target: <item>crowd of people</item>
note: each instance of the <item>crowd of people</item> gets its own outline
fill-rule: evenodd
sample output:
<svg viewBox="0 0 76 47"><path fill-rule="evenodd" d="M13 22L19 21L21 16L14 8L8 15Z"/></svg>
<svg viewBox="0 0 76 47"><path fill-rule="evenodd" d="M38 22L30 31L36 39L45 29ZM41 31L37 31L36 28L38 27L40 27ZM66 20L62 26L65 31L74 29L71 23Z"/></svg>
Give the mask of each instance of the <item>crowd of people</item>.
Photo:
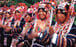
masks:
<svg viewBox="0 0 76 47"><path fill-rule="evenodd" d="M70 3L67 1L63 2L65 1L60 2L60 4L57 4L56 1L50 1L46 0L48 1L43 0L43 1L35 3L35 4L30 6L30 8L28 8L28 6L24 3L18 3L18 5L16 6L12 5L9 7L8 8L5 4L4 7L0 7L0 47L76 47L76 25L73 24L75 19L76 13L76 2L75 0L71 3ZM56 23L54 20L53 22L53 17L55 17Z"/></svg>

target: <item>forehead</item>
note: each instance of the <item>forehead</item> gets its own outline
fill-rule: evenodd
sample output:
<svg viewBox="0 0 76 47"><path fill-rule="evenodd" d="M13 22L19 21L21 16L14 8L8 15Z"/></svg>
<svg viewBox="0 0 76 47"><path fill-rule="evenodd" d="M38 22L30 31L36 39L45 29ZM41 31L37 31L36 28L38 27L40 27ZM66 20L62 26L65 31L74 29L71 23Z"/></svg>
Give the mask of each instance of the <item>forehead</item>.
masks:
<svg viewBox="0 0 76 47"><path fill-rule="evenodd" d="M59 17L65 16L65 14L57 14L58 18Z"/></svg>
<svg viewBox="0 0 76 47"><path fill-rule="evenodd" d="M26 14L26 16L31 16L28 14Z"/></svg>
<svg viewBox="0 0 76 47"><path fill-rule="evenodd" d="M43 9L38 10L41 11L43 11Z"/></svg>
<svg viewBox="0 0 76 47"><path fill-rule="evenodd" d="M57 10L60 11L60 9Z"/></svg>
<svg viewBox="0 0 76 47"><path fill-rule="evenodd" d="M42 10L45 11L45 8L39 8L38 11Z"/></svg>
<svg viewBox="0 0 76 47"><path fill-rule="evenodd" d="M37 11L39 12L43 12L47 13L47 11L43 8L41 8Z"/></svg>
<svg viewBox="0 0 76 47"><path fill-rule="evenodd" d="M28 13L27 15L26 13L25 18L27 17L31 17Z"/></svg>

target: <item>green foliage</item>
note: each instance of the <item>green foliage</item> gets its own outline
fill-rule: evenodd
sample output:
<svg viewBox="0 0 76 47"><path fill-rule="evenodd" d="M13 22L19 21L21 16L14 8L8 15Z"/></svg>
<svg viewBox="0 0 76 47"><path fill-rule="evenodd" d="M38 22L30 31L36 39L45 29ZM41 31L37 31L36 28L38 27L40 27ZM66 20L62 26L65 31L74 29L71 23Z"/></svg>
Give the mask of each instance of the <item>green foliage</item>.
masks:
<svg viewBox="0 0 76 47"><path fill-rule="evenodd" d="M12 5L10 4L17 5L17 3L23 2L24 3L29 7L31 7L29 6L34 4L34 3L42 1L43 0L9 0L8 6ZM14 3L11 2L14 1Z"/></svg>
<svg viewBox="0 0 76 47"><path fill-rule="evenodd" d="M74 23L76 26L76 17Z"/></svg>

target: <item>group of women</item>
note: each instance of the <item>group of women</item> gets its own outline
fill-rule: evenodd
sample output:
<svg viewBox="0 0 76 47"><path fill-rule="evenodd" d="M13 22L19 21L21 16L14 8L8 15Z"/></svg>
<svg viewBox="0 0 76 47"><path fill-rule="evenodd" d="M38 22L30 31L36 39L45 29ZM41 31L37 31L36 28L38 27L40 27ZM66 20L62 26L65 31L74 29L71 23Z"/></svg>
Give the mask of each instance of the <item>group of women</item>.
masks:
<svg viewBox="0 0 76 47"><path fill-rule="evenodd" d="M75 4L76 6L76 1L72 2L74 3L69 3L66 1L67 2L63 2L58 5L54 5L54 2L48 3L50 2L40 2L31 6L31 7L27 9L27 6L23 3L19 3L19 5L17 7L13 6L9 7L9 8L5 6L1 8L0 9L0 38L1 36L0 41L0 47L76 47L76 25L72 24L74 23L75 15L76 17L76 12L75 8L76 10ZM54 16L56 21L56 22L52 20L53 18Z"/></svg>

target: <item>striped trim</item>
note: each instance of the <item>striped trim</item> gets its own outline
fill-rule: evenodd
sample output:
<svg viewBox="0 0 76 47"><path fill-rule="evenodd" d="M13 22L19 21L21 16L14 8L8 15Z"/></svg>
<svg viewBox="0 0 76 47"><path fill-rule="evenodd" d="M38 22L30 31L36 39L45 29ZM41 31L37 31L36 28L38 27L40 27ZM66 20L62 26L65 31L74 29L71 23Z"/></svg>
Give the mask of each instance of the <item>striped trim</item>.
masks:
<svg viewBox="0 0 76 47"><path fill-rule="evenodd" d="M65 37L64 38L64 47L67 47L67 41Z"/></svg>
<svg viewBox="0 0 76 47"><path fill-rule="evenodd" d="M76 37L76 35L72 34L68 34L69 36L73 36Z"/></svg>
<svg viewBox="0 0 76 47"><path fill-rule="evenodd" d="M58 37L57 46L59 46L60 36L59 34Z"/></svg>
<svg viewBox="0 0 76 47"><path fill-rule="evenodd" d="M62 43L62 36L61 34L60 43L60 47L61 47Z"/></svg>
<svg viewBox="0 0 76 47"><path fill-rule="evenodd" d="M58 36L55 32L53 35L53 37L51 41L53 44L57 44Z"/></svg>
<svg viewBox="0 0 76 47"><path fill-rule="evenodd" d="M47 38L48 34L46 34L46 35L42 40L42 42Z"/></svg>
<svg viewBox="0 0 76 47"><path fill-rule="evenodd" d="M64 47L65 41L65 39L63 39L63 47Z"/></svg>
<svg viewBox="0 0 76 47"><path fill-rule="evenodd" d="M31 45L28 40L24 40L24 44L26 41L28 45L31 46Z"/></svg>
<svg viewBox="0 0 76 47"><path fill-rule="evenodd" d="M45 43L50 41L50 39L49 34L45 40Z"/></svg>
<svg viewBox="0 0 76 47"><path fill-rule="evenodd" d="M75 39L72 39L73 42L75 42Z"/></svg>
<svg viewBox="0 0 76 47"><path fill-rule="evenodd" d="M64 39L63 37L62 39L62 43L61 47L63 47Z"/></svg>
<svg viewBox="0 0 76 47"><path fill-rule="evenodd" d="M70 47L72 47L72 42L69 38L68 40L70 41Z"/></svg>
<svg viewBox="0 0 76 47"><path fill-rule="evenodd" d="M57 45L58 39L58 35L56 41L56 47Z"/></svg>
<svg viewBox="0 0 76 47"><path fill-rule="evenodd" d="M34 45L36 45L40 47L45 47L37 43L34 43Z"/></svg>
<svg viewBox="0 0 76 47"><path fill-rule="evenodd" d="M46 42L43 43L45 44L49 42L49 37L46 41Z"/></svg>

